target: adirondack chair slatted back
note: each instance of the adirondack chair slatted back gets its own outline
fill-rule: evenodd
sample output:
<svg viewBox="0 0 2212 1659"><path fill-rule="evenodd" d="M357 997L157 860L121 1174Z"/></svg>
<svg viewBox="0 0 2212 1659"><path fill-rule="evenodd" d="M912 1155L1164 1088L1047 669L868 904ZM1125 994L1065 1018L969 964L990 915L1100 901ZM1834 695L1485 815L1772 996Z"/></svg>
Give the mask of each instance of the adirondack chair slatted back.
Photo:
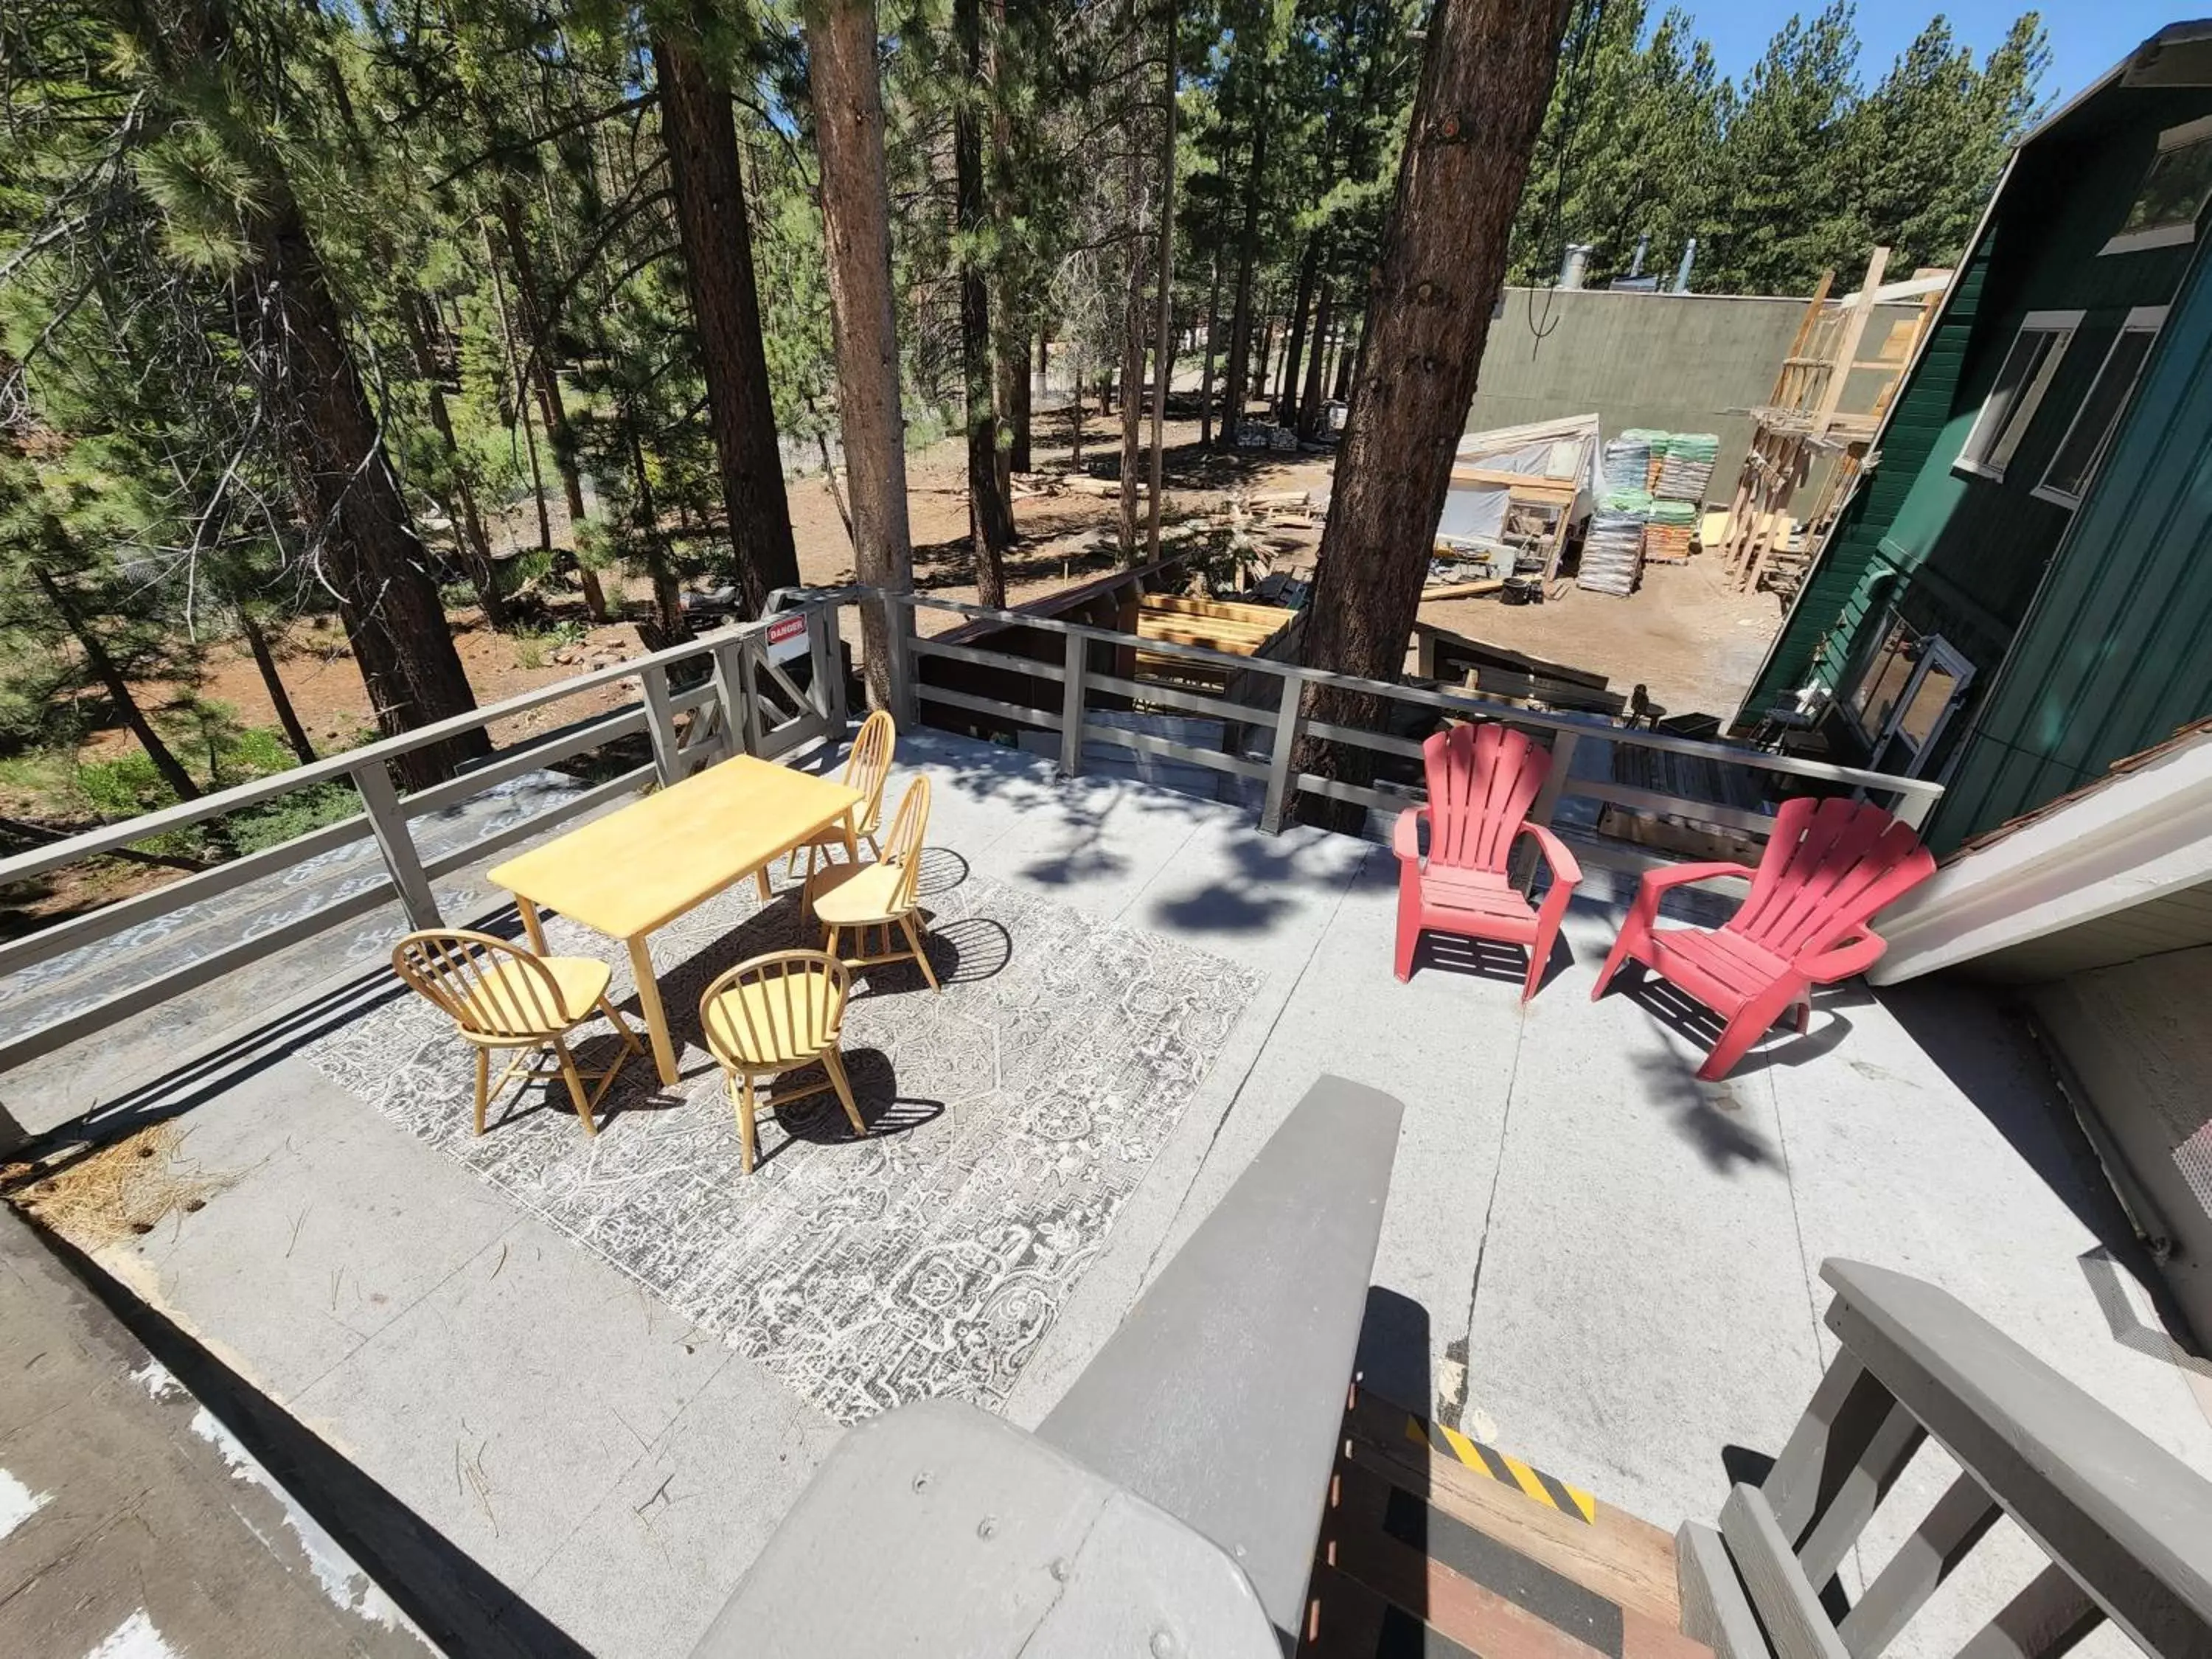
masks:
<svg viewBox="0 0 2212 1659"><path fill-rule="evenodd" d="M1877 806L1842 798L1800 798L1784 803L1745 902L1723 930L1738 933L1788 961L1825 949L1869 921L1883 907L1934 872L1935 861L1911 829Z"/></svg>
<svg viewBox="0 0 2212 1659"><path fill-rule="evenodd" d="M1433 734L1423 744L1431 830L1429 860L1431 866L1504 873L1513 842L1550 769L1551 756L1523 732L1491 721L1454 726Z"/></svg>

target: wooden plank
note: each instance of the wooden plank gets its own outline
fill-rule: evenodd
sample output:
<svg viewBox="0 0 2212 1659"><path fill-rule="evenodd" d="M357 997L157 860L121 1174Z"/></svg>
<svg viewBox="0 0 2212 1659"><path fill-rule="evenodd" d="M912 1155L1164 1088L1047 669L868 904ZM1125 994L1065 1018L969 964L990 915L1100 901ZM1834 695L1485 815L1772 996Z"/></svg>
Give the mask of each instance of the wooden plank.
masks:
<svg viewBox="0 0 2212 1659"><path fill-rule="evenodd" d="M1485 580L1446 583L1424 587L1420 596L1423 602L1481 597L1502 591L1504 586L1504 580Z"/></svg>
<svg viewBox="0 0 2212 1659"><path fill-rule="evenodd" d="M1850 1659L1832 1625L1776 1522L1775 1514L1759 1489L1739 1483L1723 1506L1720 1529L1777 1659Z"/></svg>
<svg viewBox="0 0 2212 1659"><path fill-rule="evenodd" d="M1881 1653L1998 1518L2002 1510L1971 1474L1960 1474L1853 1607L1838 1626L1838 1634L1853 1659L1870 1659Z"/></svg>
<svg viewBox="0 0 2212 1659"><path fill-rule="evenodd" d="M2061 1567L2050 1565L1994 1619L1961 1648L1958 1659L2058 1659L2091 1632L2105 1619L2103 1612Z"/></svg>
<svg viewBox="0 0 2212 1659"><path fill-rule="evenodd" d="M1511 1546L1540 1563L1671 1629L1679 1625L1680 1613L1673 1540L1656 1527L1601 1501L1591 1522L1539 1504L1520 1492L1435 1455L1424 1439L1407 1434L1407 1411L1364 1389L1358 1391L1348 1419L1349 1455L1355 1464L1368 1468L1449 1516Z"/></svg>
<svg viewBox="0 0 2212 1659"><path fill-rule="evenodd" d="M1688 1521L1677 1534L1677 1559L1682 1603L1682 1628L1687 1635L1710 1646L1718 1659L1769 1659L1765 1641L1719 1533L1701 1523Z"/></svg>
<svg viewBox="0 0 2212 1659"><path fill-rule="evenodd" d="M1594 1597L1583 1612L1589 1620L1612 1619L1583 1638L1519 1601L1476 1583L1435 1558L1433 1540L1411 1543L1387 1530L1389 1491L1340 1465L1322 1530L1322 1558L1334 1568L1486 1659L1611 1659L1620 1646L1620 1610ZM1455 1524L1408 1497L1413 1528ZM1547 1590L1571 1593L1577 1588L1554 1579L1522 1593L1540 1601Z"/></svg>

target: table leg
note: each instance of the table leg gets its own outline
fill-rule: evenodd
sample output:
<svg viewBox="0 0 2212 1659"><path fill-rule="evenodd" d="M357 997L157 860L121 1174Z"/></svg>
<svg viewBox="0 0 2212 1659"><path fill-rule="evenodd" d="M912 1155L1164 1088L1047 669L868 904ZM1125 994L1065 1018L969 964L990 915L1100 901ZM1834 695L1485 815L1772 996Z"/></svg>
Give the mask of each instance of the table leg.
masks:
<svg viewBox="0 0 2212 1659"><path fill-rule="evenodd" d="M854 811L849 808L840 822L849 860L856 865L859 861L858 854L858 841Z"/></svg>
<svg viewBox="0 0 2212 1659"><path fill-rule="evenodd" d="M547 945L538 910L532 901L517 894L516 905L525 931L533 950L540 955L546 953Z"/></svg>
<svg viewBox="0 0 2212 1659"><path fill-rule="evenodd" d="M647 936L640 933L627 941L634 972L641 1016L647 1029L659 1079L664 1085L674 1085L680 1079L677 1058L654 974Z"/></svg>

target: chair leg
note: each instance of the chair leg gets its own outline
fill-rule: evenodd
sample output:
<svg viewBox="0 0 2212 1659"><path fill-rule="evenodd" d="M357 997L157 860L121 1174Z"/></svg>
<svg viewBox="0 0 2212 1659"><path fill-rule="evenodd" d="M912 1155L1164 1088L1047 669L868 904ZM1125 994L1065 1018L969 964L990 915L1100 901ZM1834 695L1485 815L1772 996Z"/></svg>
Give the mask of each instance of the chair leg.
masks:
<svg viewBox="0 0 2212 1659"><path fill-rule="evenodd" d="M727 1075L726 1081L735 1085L731 1092L740 1132L742 1171L748 1176L753 1171L757 1159L756 1102L752 1077L750 1073L735 1073Z"/></svg>
<svg viewBox="0 0 2212 1659"><path fill-rule="evenodd" d="M475 1101L474 1118L476 1135L480 1137L485 1133L489 1089L489 1050L478 1045L476 1049Z"/></svg>
<svg viewBox="0 0 2212 1659"><path fill-rule="evenodd" d="M910 914L897 919L922 973L934 992L941 992L942 988L930 963L922 940L918 935L915 921Z"/></svg>
<svg viewBox="0 0 2212 1659"><path fill-rule="evenodd" d="M573 1058L563 1038L555 1037L550 1042L558 1059L562 1073L586 1136L595 1137L598 1131L592 1112L590 1100Z"/></svg>
<svg viewBox="0 0 2212 1659"><path fill-rule="evenodd" d="M831 1083L856 1133L864 1137L867 1134L866 1127L858 1110L848 1078L845 1071L840 1053L833 1047L823 1054L823 1064Z"/></svg>
<svg viewBox="0 0 2212 1659"><path fill-rule="evenodd" d="M1811 1010L1810 997L1808 994L1798 1000L1795 1006L1796 1030L1801 1036L1806 1034L1809 1029Z"/></svg>
<svg viewBox="0 0 2212 1659"><path fill-rule="evenodd" d="M1630 927L1625 927L1611 950L1592 989L1591 999L1594 1002L1604 995L1613 976L1629 958L1635 941Z"/></svg>
<svg viewBox="0 0 2212 1659"><path fill-rule="evenodd" d="M634 1054L642 1054L644 1050L642 1043L607 996L602 994L598 1006L622 1038L628 1050Z"/></svg>
<svg viewBox="0 0 2212 1659"><path fill-rule="evenodd" d="M1412 977L1420 932L1419 888L1407 880L1401 879L1395 966L1395 976L1401 981L1407 981Z"/></svg>

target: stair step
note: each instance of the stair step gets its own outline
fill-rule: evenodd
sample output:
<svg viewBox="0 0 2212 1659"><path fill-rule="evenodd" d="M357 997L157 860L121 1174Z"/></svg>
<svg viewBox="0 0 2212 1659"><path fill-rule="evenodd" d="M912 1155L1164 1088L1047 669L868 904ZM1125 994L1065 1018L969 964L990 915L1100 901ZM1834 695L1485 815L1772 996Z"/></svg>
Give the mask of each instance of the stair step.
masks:
<svg viewBox="0 0 2212 1659"><path fill-rule="evenodd" d="M1302 1659L1485 1659L1357 1581L1327 1566L1316 1565L1310 1585L1308 1622L1298 1652Z"/></svg>
<svg viewBox="0 0 2212 1659"><path fill-rule="evenodd" d="M1355 1390L1346 1417L1346 1453L1352 1466L1371 1472L1443 1514L1620 1606L1669 1633L1680 1631L1680 1613L1674 1538L1658 1528L1583 1493L1569 1509L1529 1497L1517 1478L1511 1485L1495 1477L1475 1449L1480 1469L1435 1449L1435 1441L1454 1439L1403 1407L1362 1389ZM1547 1479L1546 1489L1563 1485Z"/></svg>

